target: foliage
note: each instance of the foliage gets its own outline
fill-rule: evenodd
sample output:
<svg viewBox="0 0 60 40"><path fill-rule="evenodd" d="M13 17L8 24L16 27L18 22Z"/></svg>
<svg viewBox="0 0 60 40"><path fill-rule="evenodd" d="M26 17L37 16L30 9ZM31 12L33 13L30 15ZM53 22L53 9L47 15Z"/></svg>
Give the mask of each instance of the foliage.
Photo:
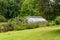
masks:
<svg viewBox="0 0 60 40"><path fill-rule="evenodd" d="M53 20L49 22L48 26L52 26L56 25L55 20Z"/></svg>
<svg viewBox="0 0 60 40"><path fill-rule="evenodd" d="M7 19L13 18L17 16L22 16L21 17L25 15L27 16L28 15L39 15L38 6L38 1L36 0L37 1L33 0L0 0L0 15L2 15L7 18L9 18ZM19 14L20 14L21 15L19 15Z"/></svg>
<svg viewBox="0 0 60 40"><path fill-rule="evenodd" d="M6 18L11 19L9 18L14 18L18 16L22 17L25 16L42 16L48 20L52 20L56 18L56 16L60 16L60 6L59 2L60 2L59 0L54 0L54 2L53 2L49 0L0 0L0 15L4 16ZM39 14L39 12L40 12L40 13Z"/></svg>
<svg viewBox="0 0 60 40"><path fill-rule="evenodd" d="M55 21L58 26L60 23L60 16L59 16L57 17L56 17Z"/></svg>
<svg viewBox="0 0 60 40"><path fill-rule="evenodd" d="M28 16L39 15L38 3L38 1L36 0L25 0L22 4L21 8L21 12L20 15L24 16Z"/></svg>
<svg viewBox="0 0 60 40"><path fill-rule="evenodd" d="M50 20L50 21L55 19L57 17L55 16L60 16L60 6L59 2L60 2L59 0L52 0L54 1L46 0L41 0L39 1L40 3L40 10L41 16L42 16L48 20Z"/></svg>
<svg viewBox="0 0 60 40"><path fill-rule="evenodd" d="M21 7L20 3L21 5L21 0L0 0L0 15L2 15L7 18L10 19L8 18L13 18L19 15L17 14L20 14L20 5Z"/></svg>
<svg viewBox="0 0 60 40"><path fill-rule="evenodd" d="M55 14L53 8L55 6L51 6L50 0L42 0L38 1L40 2L40 13L42 14L39 14L48 20L53 20L55 16ZM50 3L50 4L49 5L49 3Z"/></svg>
<svg viewBox="0 0 60 40"><path fill-rule="evenodd" d="M5 22L6 20L6 18L4 16L0 15L0 22Z"/></svg>

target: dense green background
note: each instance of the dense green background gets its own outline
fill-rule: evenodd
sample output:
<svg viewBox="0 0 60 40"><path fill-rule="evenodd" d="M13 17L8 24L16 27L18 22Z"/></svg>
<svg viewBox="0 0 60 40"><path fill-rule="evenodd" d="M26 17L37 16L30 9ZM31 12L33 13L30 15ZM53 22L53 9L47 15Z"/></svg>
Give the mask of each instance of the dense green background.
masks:
<svg viewBox="0 0 60 40"><path fill-rule="evenodd" d="M52 20L56 18L56 16L60 16L59 12L60 14L60 6L59 2L60 2L59 0L54 0L54 2L52 2L49 0L0 0L0 15L2 15L6 18L8 19L13 18L17 16L21 16L19 17L24 16L42 16L47 19L50 20Z"/></svg>

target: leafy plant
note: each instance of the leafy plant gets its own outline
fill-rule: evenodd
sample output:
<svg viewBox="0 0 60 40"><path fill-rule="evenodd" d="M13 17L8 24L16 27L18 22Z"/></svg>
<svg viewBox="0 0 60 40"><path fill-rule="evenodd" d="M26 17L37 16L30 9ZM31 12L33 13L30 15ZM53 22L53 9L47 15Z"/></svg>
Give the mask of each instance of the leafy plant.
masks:
<svg viewBox="0 0 60 40"><path fill-rule="evenodd" d="M57 16L55 20L55 21L57 25L60 24L60 16Z"/></svg>

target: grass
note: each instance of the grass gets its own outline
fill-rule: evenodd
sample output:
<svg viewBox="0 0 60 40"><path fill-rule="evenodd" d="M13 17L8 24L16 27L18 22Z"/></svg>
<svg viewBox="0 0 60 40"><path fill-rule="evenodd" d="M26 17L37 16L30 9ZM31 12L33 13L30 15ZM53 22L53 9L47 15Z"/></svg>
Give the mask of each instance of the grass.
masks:
<svg viewBox="0 0 60 40"><path fill-rule="evenodd" d="M0 33L0 40L60 40L60 24L59 26L55 26L47 27L42 27L34 29L25 30L21 31L13 31L4 33Z"/></svg>

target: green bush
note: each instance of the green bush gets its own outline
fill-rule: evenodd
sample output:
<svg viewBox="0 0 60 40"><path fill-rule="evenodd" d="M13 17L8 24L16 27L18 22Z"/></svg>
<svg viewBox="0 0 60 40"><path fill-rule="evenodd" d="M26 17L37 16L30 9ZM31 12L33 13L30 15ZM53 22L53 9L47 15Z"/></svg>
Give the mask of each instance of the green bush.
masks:
<svg viewBox="0 0 60 40"><path fill-rule="evenodd" d="M8 22L8 24L12 26L14 29L15 30L20 30L25 29L22 24L23 24L23 19L19 18L21 17L15 17L17 18L10 19Z"/></svg>
<svg viewBox="0 0 60 40"><path fill-rule="evenodd" d="M55 20L55 22L58 26L60 23L60 16L57 16Z"/></svg>
<svg viewBox="0 0 60 40"><path fill-rule="evenodd" d="M13 31L14 30L13 26L7 23L8 24L4 24L0 25L0 32L2 32Z"/></svg>
<svg viewBox="0 0 60 40"><path fill-rule="evenodd" d="M4 16L0 15L0 22L5 22L6 20L6 18Z"/></svg>
<svg viewBox="0 0 60 40"><path fill-rule="evenodd" d="M0 25L0 32L5 32L6 30L6 28L4 26Z"/></svg>
<svg viewBox="0 0 60 40"><path fill-rule="evenodd" d="M48 23L48 26L51 26L56 25L55 20L51 21Z"/></svg>
<svg viewBox="0 0 60 40"><path fill-rule="evenodd" d="M2 24L0 27L0 32L4 32L9 31L18 30L18 25L20 28L19 24L20 26L20 23L18 19L11 19L6 23Z"/></svg>

